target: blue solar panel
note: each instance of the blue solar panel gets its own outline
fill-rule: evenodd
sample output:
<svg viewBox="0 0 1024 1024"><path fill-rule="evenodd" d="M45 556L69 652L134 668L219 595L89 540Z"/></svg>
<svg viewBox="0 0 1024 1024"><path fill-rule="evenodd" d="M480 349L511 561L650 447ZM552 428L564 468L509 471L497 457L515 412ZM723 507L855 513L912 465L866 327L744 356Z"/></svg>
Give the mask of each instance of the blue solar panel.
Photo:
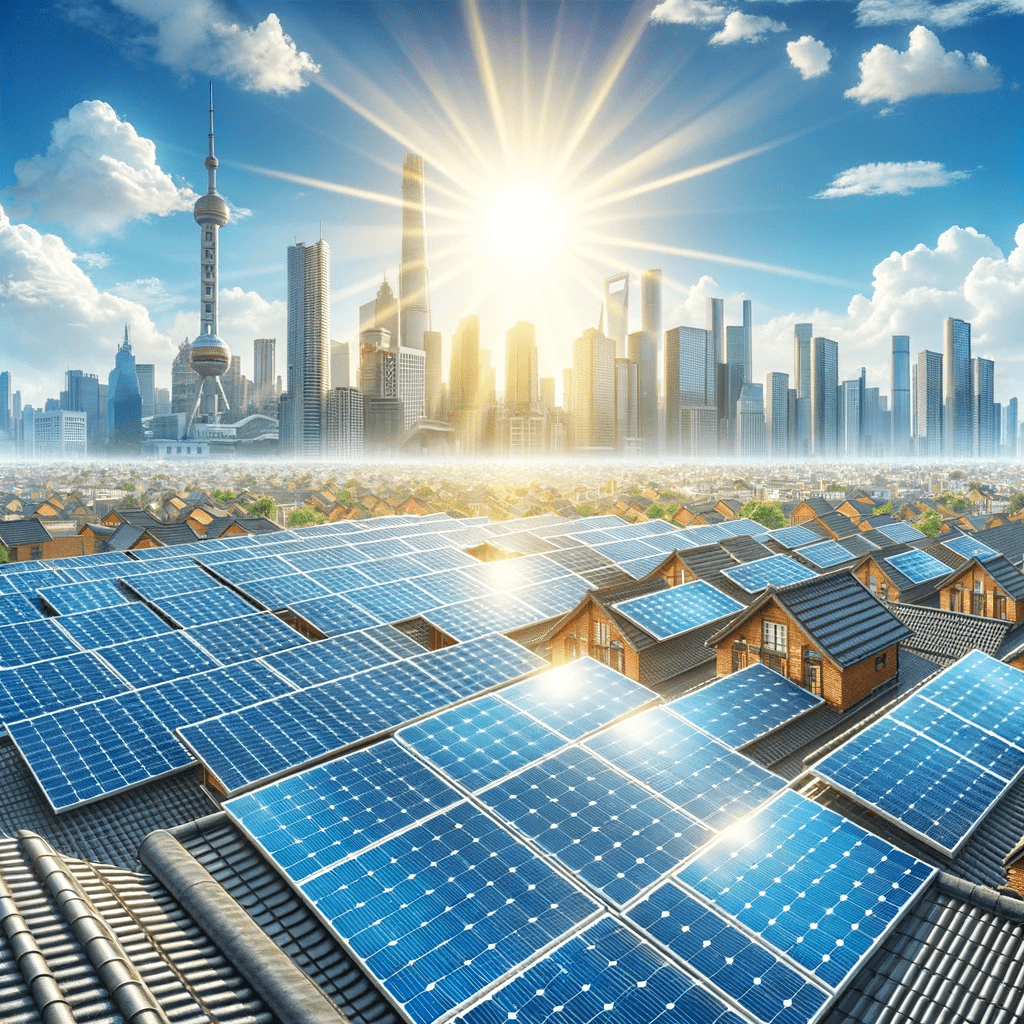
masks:
<svg viewBox="0 0 1024 1024"><path fill-rule="evenodd" d="M327 636L336 636L380 624L380 620L370 613L354 604L342 596L333 594L325 597L292 603L289 608L307 622L309 622Z"/></svg>
<svg viewBox="0 0 1024 1024"><path fill-rule="evenodd" d="M369 627L363 631L364 635L381 645L398 658L409 658L423 653L428 649L390 624L383 624Z"/></svg>
<svg viewBox="0 0 1024 1024"><path fill-rule="evenodd" d="M55 619L41 619L4 626L0 631L0 669L13 667L77 652L80 648L57 623Z"/></svg>
<svg viewBox="0 0 1024 1024"><path fill-rule="evenodd" d="M418 558L408 554L401 554L383 558L379 558L364 566L363 571L372 578L375 583L404 581L417 576L421 576L429 572L428 567L421 563Z"/></svg>
<svg viewBox="0 0 1024 1024"><path fill-rule="evenodd" d="M303 573L295 573L290 575L243 583L238 588L271 611L279 611L295 602L325 598L331 591Z"/></svg>
<svg viewBox="0 0 1024 1024"><path fill-rule="evenodd" d="M438 768L444 774L470 791L476 791L487 786L562 746L564 741L549 729L512 707L490 696L484 696L402 729L397 735L400 740Z"/></svg>
<svg viewBox="0 0 1024 1024"><path fill-rule="evenodd" d="M551 581L567 575L568 571L564 567L542 555L529 555L466 567L466 571L496 591L503 592L517 591L529 586L542 586ZM426 579L421 584L427 586Z"/></svg>
<svg viewBox="0 0 1024 1024"><path fill-rule="evenodd" d="M495 632L503 633L542 621L548 616L509 594L483 596L423 612L423 616L429 623L457 641L471 640Z"/></svg>
<svg viewBox="0 0 1024 1024"><path fill-rule="evenodd" d="M745 606L701 579L621 602L614 606L617 610L658 640L665 640L742 610Z"/></svg>
<svg viewBox="0 0 1024 1024"><path fill-rule="evenodd" d="M254 606L225 586L221 586L208 577L208 585L205 590L151 599L152 606L169 618L179 627L187 627L222 621L244 615L252 614L255 610Z"/></svg>
<svg viewBox="0 0 1024 1024"><path fill-rule="evenodd" d="M364 561L373 561L392 556L411 553L414 549L399 538L381 539L372 538L367 540L358 539L352 543L352 547L357 556L357 560Z"/></svg>
<svg viewBox="0 0 1024 1024"><path fill-rule="evenodd" d="M170 632L171 627L144 605L138 602L130 604L70 615L61 616L60 624L84 650L94 650L127 641Z"/></svg>
<svg viewBox="0 0 1024 1024"><path fill-rule="evenodd" d="M952 573L951 568L925 552L918 549L913 549L884 559L888 563L916 584L943 577Z"/></svg>
<svg viewBox="0 0 1024 1024"><path fill-rule="evenodd" d="M627 560L620 563L620 567L635 579L642 579L647 576L665 560L665 553L662 552L654 556L646 557L637 559Z"/></svg>
<svg viewBox="0 0 1024 1024"><path fill-rule="evenodd" d="M653 795L636 782L580 748L570 746L501 781L479 795L480 800L515 831L533 841L603 897L619 908L677 867L715 835L712 831Z"/></svg>
<svg viewBox="0 0 1024 1024"><path fill-rule="evenodd" d="M742 829L729 830L677 874L679 880L765 941L790 956L828 986L837 987L868 959L888 930L935 874L934 868L906 854L831 811L789 790L748 818Z"/></svg>
<svg viewBox="0 0 1024 1024"><path fill-rule="evenodd" d="M652 557L658 557L659 561L664 559L665 555L663 551L652 546L641 540L614 540L608 543L594 544L588 539L585 541L595 550L622 566L626 562Z"/></svg>
<svg viewBox="0 0 1024 1024"><path fill-rule="evenodd" d="M785 677L763 665L754 664L672 701L668 707L704 732L735 749L739 749L773 732L824 703L822 698L802 689Z"/></svg>
<svg viewBox="0 0 1024 1024"><path fill-rule="evenodd" d="M742 755L694 729L663 707L657 707L631 717L584 740L587 747L697 818L719 831L761 804L785 786L785 782Z"/></svg>
<svg viewBox="0 0 1024 1024"><path fill-rule="evenodd" d="M43 618L39 605L26 596L18 593L0 595L0 628L19 623Z"/></svg>
<svg viewBox="0 0 1024 1024"><path fill-rule="evenodd" d="M820 534L802 525L795 525L768 531L765 535L764 540L772 539L787 549L798 548L803 545L813 544L821 539Z"/></svg>
<svg viewBox="0 0 1024 1024"><path fill-rule="evenodd" d="M477 560L465 552L451 547L444 547L431 550L417 550L415 556L416 561L432 572L439 572L478 564Z"/></svg>
<svg viewBox="0 0 1024 1024"><path fill-rule="evenodd" d="M210 574L194 565L190 567L184 567L132 576L124 581L130 589L144 599L154 601L164 598L202 591L206 591L219 585Z"/></svg>
<svg viewBox="0 0 1024 1024"><path fill-rule="evenodd" d="M68 582L68 578L65 574L46 570L39 572L28 572L8 575L5 580L15 591L35 598L37 589L62 585ZM15 565L24 563L14 563Z"/></svg>
<svg viewBox="0 0 1024 1024"><path fill-rule="evenodd" d="M219 667L219 663L205 651L201 649L181 631L173 632L119 644L103 649L102 658L133 686L139 687Z"/></svg>
<svg viewBox="0 0 1024 1024"><path fill-rule="evenodd" d="M472 696L491 688L517 679L547 665L544 659L506 637L494 635L428 652L411 659L413 663L450 687L461 697Z"/></svg>
<svg viewBox="0 0 1024 1024"><path fill-rule="evenodd" d="M47 587L39 589L39 596L59 614L67 614L109 607L128 603L128 596L115 580L106 579L97 581L72 583L54 587Z"/></svg>
<svg viewBox="0 0 1024 1024"><path fill-rule="evenodd" d="M516 1020L531 1024L667 1024L673 1021L706 1024L744 1024L742 1018L617 919L605 916L575 935L456 1017L457 1024L500 1024Z"/></svg>
<svg viewBox="0 0 1024 1024"><path fill-rule="evenodd" d="M657 700L657 694L593 659L583 657L531 677L497 692L500 699L529 714L568 740L575 740Z"/></svg>
<svg viewBox="0 0 1024 1024"><path fill-rule="evenodd" d="M853 561L855 557L849 550L834 540L827 540L798 549L797 554L819 568L823 569L849 561Z"/></svg>
<svg viewBox="0 0 1024 1024"><path fill-rule="evenodd" d="M461 800L461 794L392 740L384 741L225 802L225 809L293 881L299 881Z"/></svg>
<svg viewBox="0 0 1024 1024"><path fill-rule="evenodd" d="M193 640L217 659L220 664L228 665L256 657L278 653L307 643L307 639L271 613L244 615L221 622L214 622L189 628L186 632Z"/></svg>
<svg viewBox="0 0 1024 1024"><path fill-rule="evenodd" d="M750 593L757 593L765 589L770 585L779 587L813 578L817 573L785 555L775 555L749 562L722 571L724 575Z"/></svg>
<svg viewBox="0 0 1024 1024"><path fill-rule="evenodd" d="M911 543L922 540L926 536L908 523L899 522L880 526L878 529L882 534L895 543Z"/></svg>
<svg viewBox="0 0 1024 1024"><path fill-rule="evenodd" d="M311 572L321 570L328 567L346 567L359 557L348 544L287 553L283 557L296 571ZM358 572L356 576L361 582L357 585L365 585L370 581L368 577Z"/></svg>
<svg viewBox="0 0 1024 1024"><path fill-rule="evenodd" d="M292 573L293 569L283 557L263 553L257 557L239 559L238 554L219 554L214 556L204 557L201 561L219 575L233 584L237 585Z"/></svg>
<svg viewBox="0 0 1024 1024"><path fill-rule="evenodd" d="M592 587L591 583L576 574L564 576L538 587L529 587L513 592L510 596L517 598L536 610L544 617L553 617L565 614L575 608Z"/></svg>
<svg viewBox="0 0 1024 1024"><path fill-rule="evenodd" d="M598 912L599 906L479 810L462 803L300 885L302 893L414 1024L431 1024Z"/></svg>
<svg viewBox="0 0 1024 1024"><path fill-rule="evenodd" d="M478 577L461 569L451 569L432 573L427 576L416 577L424 589L429 589L442 604L455 604L466 600L486 597L494 594L494 590Z"/></svg>
<svg viewBox="0 0 1024 1024"><path fill-rule="evenodd" d="M395 622L410 618L432 609L442 602L439 598L412 582L393 582L347 591L346 596L353 602L369 611L385 622Z"/></svg>
<svg viewBox="0 0 1024 1024"><path fill-rule="evenodd" d="M299 686L309 686L329 681L396 660L400 655L389 650L363 632L351 632L323 641L307 644L273 655L265 656L263 660L282 675Z"/></svg>
<svg viewBox="0 0 1024 1024"><path fill-rule="evenodd" d="M974 536L964 534L950 540L942 542L945 547L967 559L976 557L983 561L1000 553Z"/></svg>
<svg viewBox="0 0 1024 1024"><path fill-rule="evenodd" d="M710 982L759 1020L771 1024L807 1024L830 998L830 993L808 979L776 953L752 939L724 916L690 896L674 882L666 882L628 912L627 917L667 949L685 965Z"/></svg>

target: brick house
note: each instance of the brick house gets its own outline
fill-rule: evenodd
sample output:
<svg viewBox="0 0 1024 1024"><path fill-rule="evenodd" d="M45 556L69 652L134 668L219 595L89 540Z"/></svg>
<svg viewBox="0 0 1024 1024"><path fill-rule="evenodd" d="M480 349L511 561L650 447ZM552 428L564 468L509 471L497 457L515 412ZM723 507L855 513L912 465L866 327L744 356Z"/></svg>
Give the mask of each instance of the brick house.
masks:
<svg viewBox="0 0 1024 1024"><path fill-rule="evenodd" d="M946 609L1019 623L1024 621L1024 575L1002 554L982 560L975 557L941 581L940 606Z"/></svg>

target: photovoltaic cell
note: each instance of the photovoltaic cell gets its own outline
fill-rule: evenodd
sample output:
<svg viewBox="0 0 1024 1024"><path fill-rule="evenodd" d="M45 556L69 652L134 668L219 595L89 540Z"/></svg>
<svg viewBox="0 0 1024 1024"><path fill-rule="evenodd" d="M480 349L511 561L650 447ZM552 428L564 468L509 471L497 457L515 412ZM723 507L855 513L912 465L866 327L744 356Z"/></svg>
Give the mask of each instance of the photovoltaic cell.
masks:
<svg viewBox="0 0 1024 1024"><path fill-rule="evenodd" d="M755 664L684 695L668 704L670 709L707 734L738 750L771 733L824 703L821 697L815 696L766 666Z"/></svg>
<svg viewBox="0 0 1024 1024"><path fill-rule="evenodd" d="M364 572L354 566L346 565L333 565L326 568L308 570L308 575L331 593L344 595L350 591L366 587L372 584L372 579Z"/></svg>
<svg viewBox="0 0 1024 1024"><path fill-rule="evenodd" d="M370 627L364 630L364 635L382 646L398 658L409 658L424 653L426 648L393 626L385 624Z"/></svg>
<svg viewBox="0 0 1024 1024"><path fill-rule="evenodd" d="M301 573L295 573L286 576L282 576L239 584L239 589L272 611L281 610L294 602L324 598L330 594L328 588L322 586L310 577Z"/></svg>
<svg viewBox="0 0 1024 1024"><path fill-rule="evenodd" d="M62 573L44 570L40 572L29 572L6 575L5 580L14 591L33 598L37 598L37 589L63 585L68 582L68 577ZM17 565L26 563L13 563Z"/></svg>
<svg viewBox="0 0 1024 1024"><path fill-rule="evenodd" d="M225 809L256 843L263 847L290 879L297 882L461 800L461 794L392 740L386 740L226 802Z"/></svg>
<svg viewBox="0 0 1024 1024"><path fill-rule="evenodd" d="M478 599L493 595L495 591L478 577L461 569L451 569L417 577L422 586L433 594L441 604L454 604L470 599Z"/></svg>
<svg viewBox="0 0 1024 1024"><path fill-rule="evenodd" d="M819 568L825 569L855 559L852 553L837 542L832 540L821 541L798 549L797 554Z"/></svg>
<svg viewBox="0 0 1024 1024"><path fill-rule="evenodd" d="M742 610L744 605L723 593L704 580L694 581L617 603L615 608L641 628L659 640L665 640Z"/></svg>
<svg viewBox="0 0 1024 1024"><path fill-rule="evenodd" d="M19 593L0 595L0 628L19 623L44 618L38 605L28 597Z"/></svg>
<svg viewBox="0 0 1024 1024"><path fill-rule="evenodd" d="M81 649L62 629L54 619L40 619L5 626L0 631L0 669L18 666L74 653Z"/></svg>
<svg viewBox="0 0 1024 1024"><path fill-rule="evenodd" d="M610 558L616 563L620 565L626 562L644 558L658 556L660 562L665 556L663 552L641 540L614 540L610 542L601 544L593 544L589 539L585 540L593 549Z"/></svg>
<svg viewBox="0 0 1024 1024"><path fill-rule="evenodd" d="M771 539L788 549L794 549L806 545L812 544L821 539L818 533L802 525L795 525L768 531L765 535L765 539Z"/></svg>
<svg viewBox="0 0 1024 1024"><path fill-rule="evenodd" d="M664 551L654 556L624 561L621 563L621 568L628 573L635 579L643 579L663 562L665 558Z"/></svg>
<svg viewBox="0 0 1024 1024"><path fill-rule="evenodd" d="M912 543L916 541L920 541L925 535L916 529L908 523L900 522L884 525L878 528L881 533L895 543Z"/></svg>
<svg viewBox="0 0 1024 1024"><path fill-rule="evenodd" d="M817 573L785 555L775 555L767 558L759 559L723 570L724 575L750 593L757 593L765 589L770 585L779 587L813 578Z"/></svg>
<svg viewBox="0 0 1024 1024"><path fill-rule="evenodd" d="M328 568L349 566L358 556L347 543L339 545L289 553L283 556L288 563L297 571L312 572ZM361 582L357 585L365 585L370 582L369 577L357 572L356 576Z"/></svg>
<svg viewBox="0 0 1024 1024"><path fill-rule="evenodd" d="M371 612L384 622L395 622L416 616L435 607L440 603L440 599L412 582L392 582L349 591L345 594L351 601Z"/></svg>
<svg viewBox="0 0 1024 1024"><path fill-rule="evenodd" d="M294 571L285 559L279 556L262 554L256 557L240 559L237 554L223 554L201 558L201 563L206 565L223 578L236 585L288 574Z"/></svg>
<svg viewBox="0 0 1024 1024"><path fill-rule="evenodd" d="M105 579L100 581L71 583L60 586L43 588L38 591L40 597L60 615L109 607L114 605L127 604L129 599L127 593L113 580Z"/></svg>
<svg viewBox="0 0 1024 1024"><path fill-rule="evenodd" d="M146 600L157 601L163 598L204 591L219 585L210 574L194 565L190 567L185 567L156 572L148 572L143 575L134 575L125 579L126 585L136 594Z"/></svg>
<svg viewBox="0 0 1024 1024"><path fill-rule="evenodd" d="M226 621L209 623L187 629L188 636L222 664L228 665L255 657L273 654L308 643L307 639L270 613L242 615Z"/></svg>
<svg viewBox="0 0 1024 1024"><path fill-rule="evenodd" d="M298 686L312 686L397 660L401 655L389 650L363 632L351 632L322 641L302 645L280 653L263 657L264 662Z"/></svg>
<svg viewBox="0 0 1024 1024"><path fill-rule="evenodd" d="M461 803L300 885L302 893L414 1024L429 1024L457 1007L596 913L599 906L475 807Z"/></svg>
<svg viewBox="0 0 1024 1024"><path fill-rule="evenodd" d="M913 549L884 559L891 565L916 584L948 575L952 572L951 568L925 552L918 549Z"/></svg>
<svg viewBox="0 0 1024 1024"><path fill-rule="evenodd" d="M380 620L370 613L354 604L342 596L332 594L324 597L292 603L290 609L329 637L351 632L380 624Z"/></svg>
<svg viewBox="0 0 1024 1024"><path fill-rule="evenodd" d="M364 565L363 571L372 578L375 583L402 581L429 573L429 569L419 561L417 557L410 554L401 554L384 558L376 559L370 563Z"/></svg>
<svg viewBox="0 0 1024 1024"><path fill-rule="evenodd" d="M151 599L152 606L168 617L179 627L190 627L250 614L256 610L254 606L225 586L221 586L208 577L208 586L205 590Z"/></svg>
<svg viewBox="0 0 1024 1024"><path fill-rule="evenodd" d="M537 843L542 849L607 900L619 908L673 870L714 836L712 831L657 797L633 780L579 747L568 747L479 793L480 800L516 832Z"/></svg>
<svg viewBox="0 0 1024 1024"><path fill-rule="evenodd" d="M941 542L945 547L957 554L969 559L976 557L984 561L998 554L996 550L969 534L964 534L951 540Z"/></svg>
<svg viewBox="0 0 1024 1024"><path fill-rule="evenodd" d="M103 659L135 688L219 667L217 660L194 643L181 631L168 633L118 644L101 650Z"/></svg>
<svg viewBox="0 0 1024 1024"><path fill-rule="evenodd" d="M142 603L133 603L60 617L60 624L84 650L95 650L123 642L171 632L171 627Z"/></svg>
<svg viewBox="0 0 1024 1024"><path fill-rule="evenodd" d="M445 547L429 550L417 550L415 554L415 560L431 572L440 572L479 564L477 560L465 552L452 547Z"/></svg>
<svg viewBox="0 0 1024 1024"><path fill-rule="evenodd" d="M504 636L494 635L427 652L414 658L410 661L448 686L461 697L472 696L491 688L517 679L548 664L544 659Z"/></svg>
<svg viewBox="0 0 1024 1024"><path fill-rule="evenodd" d="M548 616L509 594L483 596L423 612L423 616L429 623L457 641L471 640L495 632L505 632L542 621Z"/></svg>

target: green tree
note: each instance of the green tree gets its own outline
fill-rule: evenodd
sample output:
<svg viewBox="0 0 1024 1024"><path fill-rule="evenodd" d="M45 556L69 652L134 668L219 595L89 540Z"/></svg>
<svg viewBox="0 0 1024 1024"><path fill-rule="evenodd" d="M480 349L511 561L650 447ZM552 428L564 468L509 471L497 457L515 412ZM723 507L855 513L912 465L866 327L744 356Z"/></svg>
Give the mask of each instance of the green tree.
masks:
<svg viewBox="0 0 1024 1024"><path fill-rule="evenodd" d="M142 502L139 496L133 493L127 493L117 501L116 507L123 508L142 508Z"/></svg>
<svg viewBox="0 0 1024 1024"><path fill-rule="evenodd" d="M296 509L291 512L288 517L287 524L290 527L301 527L320 524L325 522L324 516L316 509L310 506L305 506Z"/></svg>
<svg viewBox="0 0 1024 1024"><path fill-rule="evenodd" d="M135 491L135 484L129 481L124 486L124 490L129 491Z"/></svg>
<svg viewBox="0 0 1024 1024"><path fill-rule="evenodd" d="M1016 514L1024 508L1024 492L1016 492L1011 498L1008 507L1010 514Z"/></svg>
<svg viewBox="0 0 1024 1024"><path fill-rule="evenodd" d="M431 496L433 492L430 487L424 485L419 488L416 492L416 496L422 498L427 498Z"/></svg>
<svg viewBox="0 0 1024 1024"><path fill-rule="evenodd" d="M228 490L214 490L213 495L215 500L221 503L225 503L234 499L237 496L232 492Z"/></svg>
<svg viewBox="0 0 1024 1024"><path fill-rule="evenodd" d="M748 518L770 529L782 528L786 525L785 517L780 505L775 502L756 500L750 500L742 507L739 514L743 518Z"/></svg>
<svg viewBox="0 0 1024 1024"><path fill-rule="evenodd" d="M251 505L249 511L252 516L261 517L265 517L272 520L276 514L276 505L273 498L265 497L258 500Z"/></svg>
<svg viewBox="0 0 1024 1024"><path fill-rule="evenodd" d="M7 549L4 546L0 545L0 564L7 563L9 560Z"/></svg>
<svg viewBox="0 0 1024 1024"><path fill-rule="evenodd" d="M576 507L576 511L579 516L584 517L589 516L594 514L595 510L590 504L581 504Z"/></svg>
<svg viewBox="0 0 1024 1024"><path fill-rule="evenodd" d="M914 525L918 530L930 538L935 539L939 534L942 524L942 520L939 514L934 510L926 510Z"/></svg>
<svg viewBox="0 0 1024 1024"><path fill-rule="evenodd" d="M351 492L347 489L343 489L336 493L335 497L338 502L344 504L350 504L352 501L352 497Z"/></svg>
<svg viewBox="0 0 1024 1024"><path fill-rule="evenodd" d="M955 512L965 512L970 509L971 504L964 494L950 492L945 492L937 499L945 506Z"/></svg>
<svg viewBox="0 0 1024 1024"><path fill-rule="evenodd" d="M665 515L668 519L674 517L681 507L679 503L675 502L672 502L665 507Z"/></svg>
<svg viewBox="0 0 1024 1024"><path fill-rule="evenodd" d="M647 507L646 514L649 519L659 519L664 517L666 513L666 509L662 506L656 503L654 503Z"/></svg>
<svg viewBox="0 0 1024 1024"><path fill-rule="evenodd" d="M891 515L894 510L894 504L892 501L888 501L883 504L878 506L872 511L872 515Z"/></svg>

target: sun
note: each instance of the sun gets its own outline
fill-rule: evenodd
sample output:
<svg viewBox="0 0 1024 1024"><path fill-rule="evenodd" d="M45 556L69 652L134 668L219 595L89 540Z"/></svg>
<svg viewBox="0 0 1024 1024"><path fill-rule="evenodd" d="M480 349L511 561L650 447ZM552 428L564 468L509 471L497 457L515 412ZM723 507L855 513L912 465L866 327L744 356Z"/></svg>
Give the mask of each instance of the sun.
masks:
<svg viewBox="0 0 1024 1024"><path fill-rule="evenodd" d="M538 262L547 262L557 255L565 243L566 219L566 203L551 188L539 182L521 181L504 185L483 196L480 203L480 240L482 249L492 259L515 266L526 266Z"/></svg>

